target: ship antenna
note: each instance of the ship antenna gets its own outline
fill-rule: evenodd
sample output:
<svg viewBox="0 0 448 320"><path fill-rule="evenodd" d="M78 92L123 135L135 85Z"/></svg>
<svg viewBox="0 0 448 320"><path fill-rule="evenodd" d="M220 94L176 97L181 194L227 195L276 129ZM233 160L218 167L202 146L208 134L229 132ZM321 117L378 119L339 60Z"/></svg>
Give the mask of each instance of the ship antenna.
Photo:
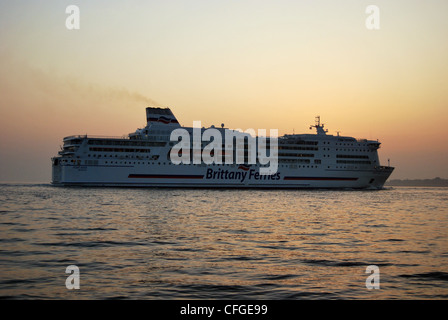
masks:
<svg viewBox="0 0 448 320"><path fill-rule="evenodd" d="M325 133L329 131L328 130L324 130L324 124L321 124L320 121L320 116L316 116L315 119L315 125L311 125L310 128L311 130L313 127L316 128L317 134L327 134Z"/></svg>

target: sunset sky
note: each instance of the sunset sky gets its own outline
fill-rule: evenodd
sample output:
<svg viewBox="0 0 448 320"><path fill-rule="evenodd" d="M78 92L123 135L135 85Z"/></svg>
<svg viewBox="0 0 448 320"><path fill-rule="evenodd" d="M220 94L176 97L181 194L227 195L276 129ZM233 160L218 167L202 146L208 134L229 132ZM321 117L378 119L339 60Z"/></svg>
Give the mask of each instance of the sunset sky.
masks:
<svg viewBox="0 0 448 320"><path fill-rule="evenodd" d="M207 126L224 124L230 128L278 129L280 133L308 133L316 115L320 115L330 133L379 140L382 144L379 152L382 163L387 164L388 157L396 168L391 179L448 177L448 1L444 0L380 0L292 0L237 0L175 0L17 1L0 1L0 181L50 182L51 176L51 156L56 156L64 136L79 134L121 136L145 125L145 107L152 105L170 107L182 125L191 126L196 119ZM80 30L66 29L66 6L74 4L80 8ZM380 30L366 29L366 7L372 4L380 8Z"/></svg>

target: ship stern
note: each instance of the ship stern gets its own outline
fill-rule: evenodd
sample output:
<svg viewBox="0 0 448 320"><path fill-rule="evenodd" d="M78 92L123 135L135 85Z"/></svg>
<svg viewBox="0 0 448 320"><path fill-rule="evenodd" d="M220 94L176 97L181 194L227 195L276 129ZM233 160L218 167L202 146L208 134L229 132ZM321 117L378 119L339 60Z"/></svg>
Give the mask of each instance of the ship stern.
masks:
<svg viewBox="0 0 448 320"><path fill-rule="evenodd" d="M57 185L61 183L61 174L62 168L60 163L60 159L59 157L55 157L51 159L52 161L52 178L51 182L53 185Z"/></svg>

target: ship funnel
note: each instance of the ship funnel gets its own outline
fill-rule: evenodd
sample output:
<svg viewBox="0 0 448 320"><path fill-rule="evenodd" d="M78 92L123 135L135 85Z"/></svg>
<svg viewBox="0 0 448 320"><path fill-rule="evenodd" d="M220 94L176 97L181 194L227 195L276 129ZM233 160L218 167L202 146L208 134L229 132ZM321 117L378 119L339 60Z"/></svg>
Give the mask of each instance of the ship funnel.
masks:
<svg viewBox="0 0 448 320"><path fill-rule="evenodd" d="M169 108L149 107L147 107L146 110L147 121L147 125L158 123L157 124L173 125L177 127L180 127L180 125L176 118L172 112Z"/></svg>

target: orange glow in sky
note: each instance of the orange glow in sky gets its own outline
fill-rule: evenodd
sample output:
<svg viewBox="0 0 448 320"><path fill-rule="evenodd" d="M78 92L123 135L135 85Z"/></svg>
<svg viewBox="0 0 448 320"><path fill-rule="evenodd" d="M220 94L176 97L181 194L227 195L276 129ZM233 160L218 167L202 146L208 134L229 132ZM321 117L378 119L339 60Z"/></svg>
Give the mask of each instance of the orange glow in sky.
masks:
<svg viewBox="0 0 448 320"><path fill-rule="evenodd" d="M320 115L330 133L379 140L382 144L379 152L381 161L386 165L388 158L396 168L391 178L447 178L448 154L448 40L448 2L444 0L414 1L333 1L329 0L313 1L225 1L221 0L197 1L116 1L4 1L0 6L0 181L50 181L51 157L57 155L63 137L75 134L88 134L120 136L145 125L145 106L157 105L170 107L182 125L191 126L196 119L207 126L224 124L231 128L279 129L279 133L308 133L316 115ZM80 10L80 30L69 30L66 26L66 6L76 4ZM380 10L380 30L366 29L366 7L374 3Z"/></svg>

